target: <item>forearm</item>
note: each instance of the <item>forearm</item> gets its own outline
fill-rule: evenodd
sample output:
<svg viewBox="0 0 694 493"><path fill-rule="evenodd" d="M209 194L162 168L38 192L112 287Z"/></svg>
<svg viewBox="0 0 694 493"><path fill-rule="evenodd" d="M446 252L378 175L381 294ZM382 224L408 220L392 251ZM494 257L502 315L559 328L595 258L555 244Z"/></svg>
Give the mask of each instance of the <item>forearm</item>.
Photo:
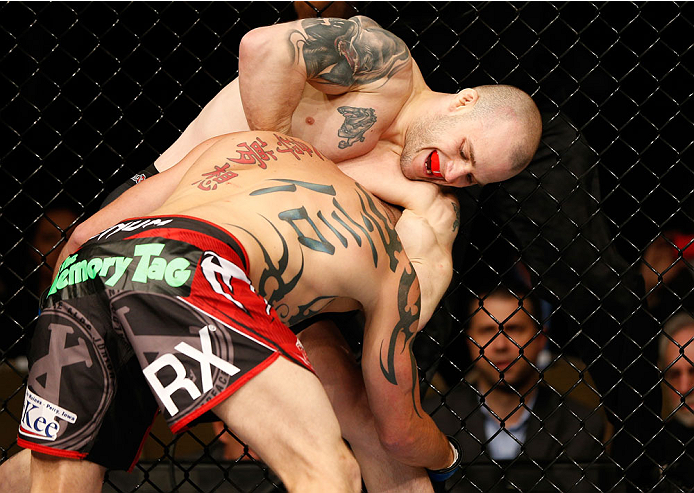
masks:
<svg viewBox="0 0 694 493"><path fill-rule="evenodd" d="M375 420L375 426L380 440L384 448L392 457L406 465L431 469L442 469L451 465L454 459L454 455L451 449L447 438L439 429L430 416L423 411L419 402L418 385L411 390L401 390L390 394L387 399L369 394L369 399Z"/></svg>
<svg viewBox="0 0 694 493"><path fill-rule="evenodd" d="M454 458L446 437L438 428L429 415L422 409L419 395L418 370L411 346L417 327L408 320L403 323L397 323L388 338L375 336L367 318L363 348L362 369L369 405L374 417L375 428L385 450L400 462L412 466L430 469L441 469L449 466ZM407 301L406 311L416 312L416 306ZM403 301L409 296L402 296Z"/></svg>

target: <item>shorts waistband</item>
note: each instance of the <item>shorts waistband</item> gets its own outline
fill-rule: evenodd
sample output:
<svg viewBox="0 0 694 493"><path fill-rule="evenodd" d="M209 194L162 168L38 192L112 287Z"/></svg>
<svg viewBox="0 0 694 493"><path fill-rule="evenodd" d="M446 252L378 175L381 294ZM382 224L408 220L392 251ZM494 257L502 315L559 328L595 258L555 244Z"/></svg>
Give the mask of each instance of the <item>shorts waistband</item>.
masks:
<svg viewBox="0 0 694 493"><path fill-rule="evenodd" d="M236 252L243 264L244 271L249 269L249 259L245 249L238 239L225 229L213 223L198 218L181 215L173 216L150 216L130 218L115 225L92 237L88 243L98 243L131 239L141 237L162 236L195 244L195 237L202 235L216 239L227 245Z"/></svg>

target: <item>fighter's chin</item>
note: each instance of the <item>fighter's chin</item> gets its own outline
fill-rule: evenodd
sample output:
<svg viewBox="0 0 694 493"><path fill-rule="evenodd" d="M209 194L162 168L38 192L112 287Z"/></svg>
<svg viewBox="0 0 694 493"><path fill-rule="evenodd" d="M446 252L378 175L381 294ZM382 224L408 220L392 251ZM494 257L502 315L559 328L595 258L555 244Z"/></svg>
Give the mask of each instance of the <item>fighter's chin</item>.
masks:
<svg viewBox="0 0 694 493"><path fill-rule="evenodd" d="M422 179L422 177L417 175L413 168L413 164L412 160L402 160L401 158L400 165L403 176L409 180L413 180L417 181Z"/></svg>
<svg viewBox="0 0 694 493"><path fill-rule="evenodd" d="M428 171L425 164L419 165L415 165L412 161L405 163L401 162L401 169L404 176L411 181L430 182L428 183L440 184L444 180L435 176Z"/></svg>

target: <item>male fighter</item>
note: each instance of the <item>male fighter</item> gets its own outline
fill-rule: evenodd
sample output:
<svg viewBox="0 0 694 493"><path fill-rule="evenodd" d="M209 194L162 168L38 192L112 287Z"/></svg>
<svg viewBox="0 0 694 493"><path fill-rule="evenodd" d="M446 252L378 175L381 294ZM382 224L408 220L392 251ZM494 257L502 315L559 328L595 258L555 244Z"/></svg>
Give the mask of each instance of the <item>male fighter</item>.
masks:
<svg viewBox="0 0 694 493"><path fill-rule="evenodd" d="M465 89L456 94L434 92L426 84L405 43L367 17L359 16L348 19L308 19L255 29L245 35L239 47L239 76L217 94L183 133L140 177L163 171L179 161L196 145L211 137L227 133L252 129L280 131L306 140L374 193L379 193L386 176L397 180L397 186L381 192L396 196L382 198L401 204L413 196L402 177L458 187L502 181L518 173L531 159L538 145L541 132L541 116L531 98L518 88L500 85ZM77 243L85 238L79 235L73 239Z"/></svg>
<svg viewBox="0 0 694 493"><path fill-rule="evenodd" d="M394 227L400 213L382 203L307 143L278 133L250 132L213 138L196 147L180 164L138 186L147 189L149 201L133 202L134 188L118 199L125 207L106 208L94 217L105 222L116 209L140 214L102 231L64 261L48 293L31 346L31 368L20 430L20 444L32 449L32 491L100 491L104 468L77 461L97 455L104 467L132 464L157 403L174 432L182 429L211 409L280 476L289 491L360 491L359 467L341 439L340 429L324 391L294 334L286 327L319 312L361 308L365 317L362 368L369 404L383 449L402 463L446 472L461 459L456 449L420 407L416 366L411 350L414 335L430 317L439 300L422 298L416 270L424 267L406 256L404 246L417 255L420 248L439 244L439 233L411 213L404 213L397 228L418 229L419 238L403 246ZM100 442L102 421L122 403L123 396L128 396L134 432L109 435L108 443ZM456 229L452 201L441 233L447 245ZM141 368L140 379L132 369L135 359Z"/></svg>
<svg viewBox="0 0 694 493"><path fill-rule="evenodd" d="M464 90L455 95L433 92L427 87L405 43L364 16L350 19L312 19L257 29L244 36L240 50L239 77L222 90L203 110L182 135L144 174L148 176L171 167L197 144L210 137L247 128L280 129L308 140L320 151L340 164L341 169L385 200L411 210L430 209L427 221L435 220L438 210L446 207L446 201L439 205L428 192L422 193L406 178L429 181L443 185L463 186L500 181L518 173L531 158L538 143L541 130L540 116L532 100L520 90L507 86L486 86ZM63 252L63 258L108 224L89 219L78 227ZM446 277L431 276L432 299L439 299L447 287ZM149 197L141 186L132 200L145 203ZM322 335L323 348L330 347ZM123 192L123 187L112 196Z"/></svg>

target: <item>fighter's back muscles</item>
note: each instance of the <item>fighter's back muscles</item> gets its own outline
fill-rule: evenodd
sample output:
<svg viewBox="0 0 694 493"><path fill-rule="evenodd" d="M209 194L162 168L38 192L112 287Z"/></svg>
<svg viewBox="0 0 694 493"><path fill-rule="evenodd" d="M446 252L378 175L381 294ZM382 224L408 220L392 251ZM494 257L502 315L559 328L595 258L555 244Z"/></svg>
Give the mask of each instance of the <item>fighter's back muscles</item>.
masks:
<svg viewBox="0 0 694 493"><path fill-rule="evenodd" d="M242 240L252 259L251 278L259 292L277 309L285 323L292 325L338 297L350 297L360 302L378 297L382 278L395 272L401 262L408 262L395 229L397 215L372 195L305 143L273 132L246 132L225 137L205 152L186 173L172 196L151 215L183 214L198 217L226 228Z"/></svg>
<svg viewBox="0 0 694 493"><path fill-rule="evenodd" d="M249 250L253 282L276 308L303 306L311 308L315 295L331 293L357 300L364 309L366 320L363 365L366 389L373 404L380 437L390 452L400 460L412 465L439 468L450 464L446 440L419 404L416 366L411 349L413 338L419 328L421 297L417 276L394 230L393 221L375 198L341 173L330 162L318 163L316 155L297 165L303 158L286 154L281 166L270 159L253 163L244 173L243 168L221 169L219 159L229 161L229 154L240 148L247 149L253 137L266 144L265 151L275 149L276 133L248 132L227 137L208 150L186 174L174 195L156 213L190 213L215 222L226 216L225 226L240 233L247 248L256 240L256 248ZM196 179L200 175L209 177L212 169L232 174L222 182L208 183ZM291 199L277 200L267 196L274 193L295 194L301 204L300 210ZM348 224L356 235L349 240L337 230ZM311 237L293 222L299 220L311 225ZM244 205L252 212L235 215L233 211ZM346 241L332 245L329 235ZM205 196L218 196L217 200L199 199ZM292 309L283 319L297 313ZM298 301L308 292L308 300Z"/></svg>

